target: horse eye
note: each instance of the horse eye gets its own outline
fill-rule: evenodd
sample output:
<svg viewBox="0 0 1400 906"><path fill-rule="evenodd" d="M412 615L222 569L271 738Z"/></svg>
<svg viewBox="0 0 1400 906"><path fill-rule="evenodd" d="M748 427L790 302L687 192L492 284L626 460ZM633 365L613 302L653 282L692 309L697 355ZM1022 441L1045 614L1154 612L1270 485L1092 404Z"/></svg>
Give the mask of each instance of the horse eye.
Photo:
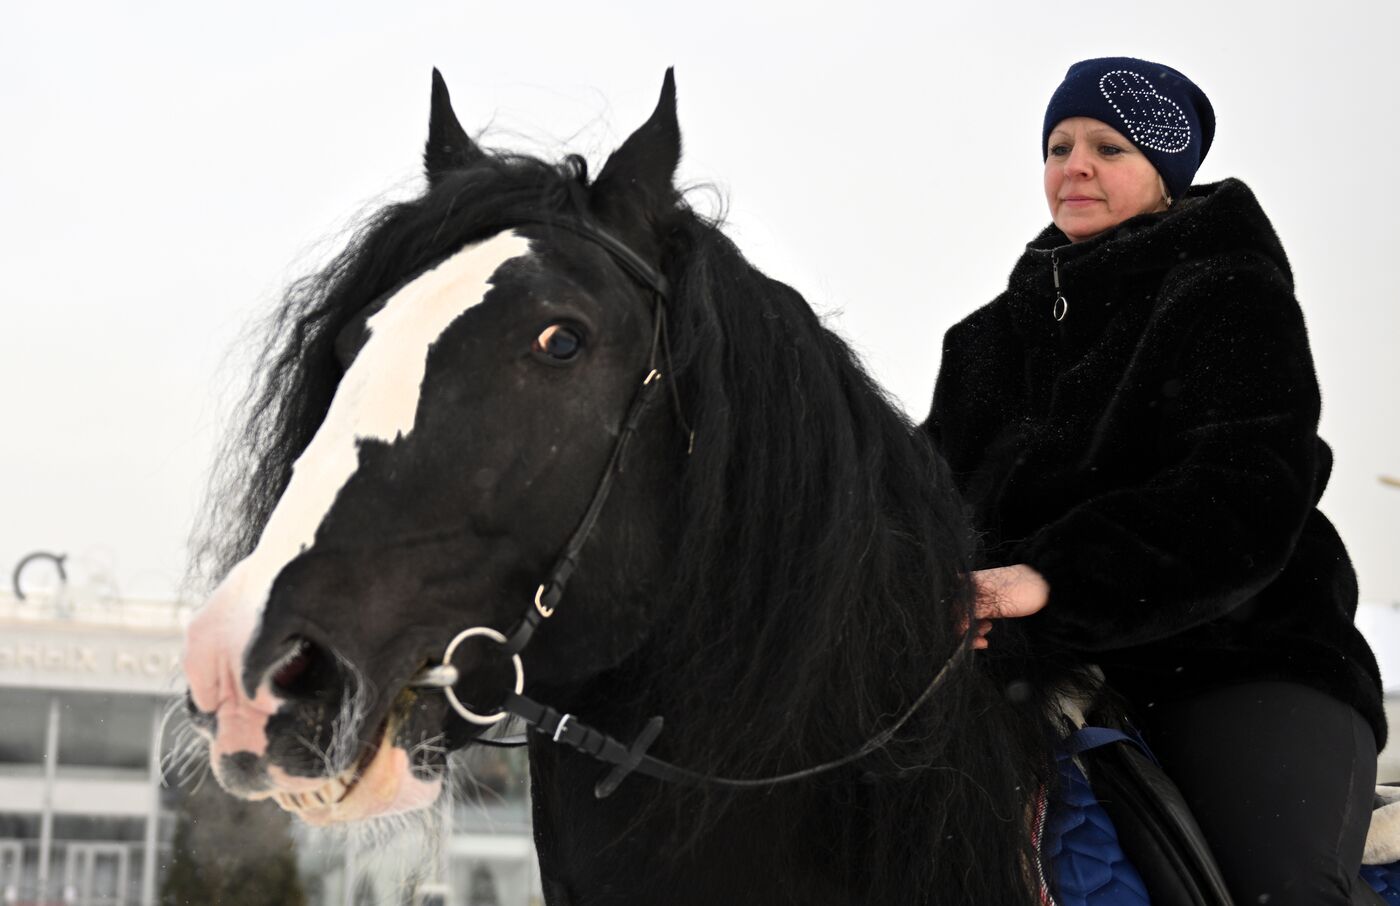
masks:
<svg viewBox="0 0 1400 906"><path fill-rule="evenodd" d="M545 328L535 340L534 350L560 362L566 362L576 357L583 344L582 337L576 329L562 324L552 324Z"/></svg>

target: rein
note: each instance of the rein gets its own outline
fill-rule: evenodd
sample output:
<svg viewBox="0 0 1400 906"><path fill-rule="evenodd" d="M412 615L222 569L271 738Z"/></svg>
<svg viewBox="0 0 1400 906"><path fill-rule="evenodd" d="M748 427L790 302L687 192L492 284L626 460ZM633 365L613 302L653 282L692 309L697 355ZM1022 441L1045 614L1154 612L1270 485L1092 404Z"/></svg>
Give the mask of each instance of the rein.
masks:
<svg viewBox="0 0 1400 906"><path fill-rule="evenodd" d="M580 521L536 591L533 600L509 635L485 626L470 627L457 634L448 645L440 664L422 669L408 684L413 687L442 689L453 709L464 719L479 726L491 726L513 715L543 735L614 767L595 784L594 795L600 799L610 796L633 771L667 783L733 789L763 788L803 780L850 764L882 748L943 683L956 663L970 651L975 629L971 626L927 686L898 719L846 756L799 770L763 778L725 778L701 773L646 754L663 729L663 717L653 715L630 745L524 695L524 669L520 655L542 623L554 615L578 563L579 556L602 511L623 462L624 452L664 375L658 368L662 357L668 370L672 368L665 304L671 292L668 280L626 244L588 221L577 219L538 220L540 225L565 229L603 248L624 271L653 295L653 333L646 376L635 390L603 474ZM460 675L451 662L462 641L480 637L498 644L511 661L515 675L513 687L493 714L477 714L461 702L454 689ZM688 438L688 452L693 451L695 434L685 419L676 386L671 382L670 393L675 413ZM523 745L522 740L477 740L497 747Z"/></svg>

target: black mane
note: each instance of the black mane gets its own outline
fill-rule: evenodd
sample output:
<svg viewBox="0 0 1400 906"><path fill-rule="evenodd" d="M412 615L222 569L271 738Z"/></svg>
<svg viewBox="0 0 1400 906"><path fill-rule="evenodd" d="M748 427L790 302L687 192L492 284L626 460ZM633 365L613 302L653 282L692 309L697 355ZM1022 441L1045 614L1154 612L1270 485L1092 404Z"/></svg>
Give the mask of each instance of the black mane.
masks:
<svg viewBox="0 0 1400 906"><path fill-rule="evenodd" d="M648 649L642 674L669 678L655 707L668 718L665 750L712 774L753 777L799 768L852 753L903 714L949 657L963 660L946 684L882 751L851 770L862 777L865 846L875 845L870 889L919 893L945 902L1013 902L1008 892L1023 889L1029 848L1022 793L1045 781L1039 700L1008 709L1000 687L957 651L956 615L971 609L967 572L973 543L944 462L865 370L845 342L825 327L798 292L756 270L715 224L682 207L669 227L668 270L677 294L671 310L679 383L698 438L685 474L685 523L663 631Z"/></svg>
<svg viewBox="0 0 1400 906"><path fill-rule="evenodd" d="M758 272L710 220L681 203L655 228L674 295L669 307L677 386L696 433L696 449L683 468L681 540L663 618L648 645L623 670L650 677L645 707L668 718L659 752L704 772L758 777L846 755L885 728L913 702L947 658L962 659L951 678L885 749L854 766L816 784L820 794L842 802L852 819L836 833L864 856L857 888L911 902L1020 903L1033 888L1027 803L1048 772L1037 702L1009 706L999 683L957 647L956 615L970 610L970 537L946 468L925 439L865 372L847 345L823 326L797 291ZM320 426L342 373L333 351L336 334L363 307L467 244L516 224L554 215L586 216L579 200L589 188L587 166L576 156L554 165L527 156L495 153L437 182L419 198L387 207L372 217L325 270L294 285L266 326L272 341L260 360L243 422L222 458L223 470L199 564L216 577L250 551L290 476L292 464ZM699 797L712 816L727 808L728 797Z"/></svg>

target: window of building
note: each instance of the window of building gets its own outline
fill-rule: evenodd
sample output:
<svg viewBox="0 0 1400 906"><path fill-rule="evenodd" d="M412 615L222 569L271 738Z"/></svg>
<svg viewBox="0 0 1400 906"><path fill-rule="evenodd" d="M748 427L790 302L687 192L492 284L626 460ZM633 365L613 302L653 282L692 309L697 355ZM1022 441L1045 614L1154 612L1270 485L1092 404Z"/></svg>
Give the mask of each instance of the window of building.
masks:
<svg viewBox="0 0 1400 906"><path fill-rule="evenodd" d="M59 815L54 817L53 830L54 838L50 856L50 888L61 892L65 901L94 906L121 906L126 903L139 902L145 819Z"/></svg>
<svg viewBox="0 0 1400 906"><path fill-rule="evenodd" d="M63 693L60 697L58 763L59 767L107 768L144 771L148 770L153 730L154 701L144 696L121 696L81 693Z"/></svg>
<svg viewBox="0 0 1400 906"><path fill-rule="evenodd" d="M0 688L0 713L5 716L0 725L0 771L18 765L41 767L44 759L50 694L43 692L21 689Z"/></svg>
<svg viewBox="0 0 1400 906"><path fill-rule="evenodd" d="M0 813L0 902L7 902L4 897L11 897L10 902L38 902L38 884L40 820L38 815Z"/></svg>

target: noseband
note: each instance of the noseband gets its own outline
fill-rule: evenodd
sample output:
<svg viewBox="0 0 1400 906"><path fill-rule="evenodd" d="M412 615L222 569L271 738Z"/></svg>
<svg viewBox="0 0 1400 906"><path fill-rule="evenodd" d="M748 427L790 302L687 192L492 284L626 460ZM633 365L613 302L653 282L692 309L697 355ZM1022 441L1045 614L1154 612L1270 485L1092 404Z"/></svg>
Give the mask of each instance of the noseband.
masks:
<svg viewBox="0 0 1400 906"><path fill-rule="evenodd" d="M663 357L668 371L672 367L665 306L671 290L665 276L617 238L588 221L570 218L538 221L543 226L564 229L603 248L624 271L653 295L653 333L646 376L635 390L603 474L580 521L534 594L533 601L508 636L493 628L481 626L464 629L451 640L440 664L423 669L409 682L410 686L442 689L452 707L465 721L487 727L514 715L543 735L614 767L595 786L595 797L606 798L634 771L665 782L733 789L761 788L804 779L852 763L883 747L943 683L954 665L970 650L975 630L970 623L967 633L927 686L899 718L852 753L835 760L790 773L763 778L727 778L701 774L646 754L662 730L663 717L652 716L630 746L524 695L524 670L520 655L542 623L554 615L576 566L581 550L595 526L622 465L624 452L664 375L659 368ZM460 644L476 636L497 643L514 666L514 684L495 713L480 714L465 706L454 691L460 672L450 663ZM695 436L684 417L677 388L671 381L671 396L678 421L688 437L688 451L693 451ZM497 745L518 745L523 743L496 741Z"/></svg>

